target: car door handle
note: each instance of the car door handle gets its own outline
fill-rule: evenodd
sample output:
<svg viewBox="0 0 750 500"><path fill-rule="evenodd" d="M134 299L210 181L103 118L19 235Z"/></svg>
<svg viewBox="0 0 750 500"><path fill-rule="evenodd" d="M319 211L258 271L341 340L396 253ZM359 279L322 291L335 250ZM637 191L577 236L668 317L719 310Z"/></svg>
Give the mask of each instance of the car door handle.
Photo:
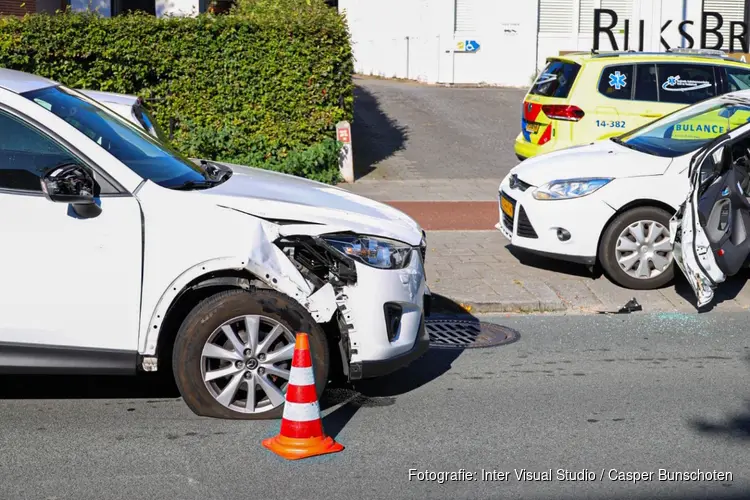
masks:
<svg viewBox="0 0 750 500"><path fill-rule="evenodd" d="M657 113L650 113L646 112L648 113L643 113L639 116L651 118L656 118L662 116L661 114Z"/></svg>

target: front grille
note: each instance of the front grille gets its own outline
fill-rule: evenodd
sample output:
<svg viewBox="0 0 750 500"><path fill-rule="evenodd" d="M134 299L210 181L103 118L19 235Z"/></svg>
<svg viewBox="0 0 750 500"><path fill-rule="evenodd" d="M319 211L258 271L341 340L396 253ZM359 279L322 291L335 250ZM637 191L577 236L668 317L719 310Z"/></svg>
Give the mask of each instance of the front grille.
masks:
<svg viewBox="0 0 750 500"><path fill-rule="evenodd" d="M522 205L518 214L518 227L517 232L518 236L529 238L539 238L529 219Z"/></svg>

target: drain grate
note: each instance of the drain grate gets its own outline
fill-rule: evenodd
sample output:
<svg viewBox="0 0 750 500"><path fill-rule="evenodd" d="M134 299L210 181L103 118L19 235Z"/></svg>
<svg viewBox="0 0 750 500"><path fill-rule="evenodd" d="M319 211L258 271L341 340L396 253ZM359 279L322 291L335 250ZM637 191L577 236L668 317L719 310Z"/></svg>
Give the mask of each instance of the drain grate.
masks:
<svg viewBox="0 0 750 500"><path fill-rule="evenodd" d="M459 349L493 347L508 344L514 342L520 338L520 334L515 330L499 325L472 320L452 319L427 319L425 326L430 338L430 346L436 348L448 348Z"/></svg>

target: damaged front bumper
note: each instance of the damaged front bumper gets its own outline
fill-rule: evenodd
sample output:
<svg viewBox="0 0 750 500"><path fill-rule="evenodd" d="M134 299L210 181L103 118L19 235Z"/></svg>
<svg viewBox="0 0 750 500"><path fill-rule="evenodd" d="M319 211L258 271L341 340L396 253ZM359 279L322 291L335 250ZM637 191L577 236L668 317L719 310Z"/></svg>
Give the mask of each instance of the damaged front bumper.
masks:
<svg viewBox="0 0 750 500"><path fill-rule="evenodd" d="M337 299L344 325L342 335L348 339L349 378L354 380L384 375L407 365L427 351L429 343L425 330L425 302L429 300L429 290L426 283L422 261L415 249L410 265L403 270L385 270L371 268L362 264L357 264L357 285L342 287Z"/></svg>
<svg viewBox="0 0 750 500"><path fill-rule="evenodd" d="M308 310L326 314L312 314L319 323L328 322L332 300L340 336L339 347L345 376L352 380L381 376L408 365L424 353L430 345L424 322L430 294L426 281L424 266L425 245L412 248L408 264L402 269L385 269L372 267L342 255L332 249L318 236L298 236L281 237L276 243L315 291L306 301Z"/></svg>

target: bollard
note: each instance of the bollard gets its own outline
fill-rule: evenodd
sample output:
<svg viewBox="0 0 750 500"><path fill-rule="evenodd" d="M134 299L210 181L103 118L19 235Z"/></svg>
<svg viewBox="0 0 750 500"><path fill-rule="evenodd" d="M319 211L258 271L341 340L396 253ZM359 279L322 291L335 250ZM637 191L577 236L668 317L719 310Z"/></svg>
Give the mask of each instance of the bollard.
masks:
<svg viewBox="0 0 750 500"><path fill-rule="evenodd" d="M347 121L343 121L336 124L337 140L343 144L339 157L339 163L341 174L345 182L350 183L354 182L353 156L351 134L351 124Z"/></svg>

